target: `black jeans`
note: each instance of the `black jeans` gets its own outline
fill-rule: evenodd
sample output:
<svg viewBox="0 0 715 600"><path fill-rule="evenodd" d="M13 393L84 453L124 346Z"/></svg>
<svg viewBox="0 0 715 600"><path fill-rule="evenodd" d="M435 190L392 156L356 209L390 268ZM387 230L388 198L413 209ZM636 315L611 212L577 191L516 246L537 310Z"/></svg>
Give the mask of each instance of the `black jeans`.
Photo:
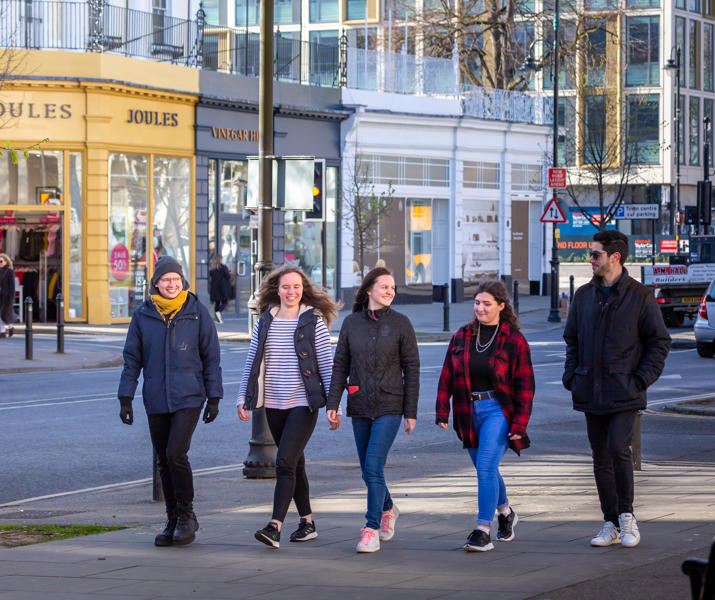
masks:
<svg viewBox="0 0 715 600"><path fill-rule="evenodd" d="M618 517L620 513L633 513L634 486L633 465L631 445L638 410L633 410L602 415L598 415L586 413L587 432L592 451L595 479L600 502L605 521L611 521L618 527Z"/></svg>
<svg viewBox="0 0 715 600"><path fill-rule="evenodd" d="M201 411L201 407L181 409L173 413L152 414L148 415L149 426L152 443L157 455L157 464L161 480L162 488L168 513L175 511L178 504L189 504L193 503L194 493L192 471L187 455L190 447L191 439L196 427Z"/></svg>
<svg viewBox="0 0 715 600"><path fill-rule="evenodd" d="M223 300L219 300L221 301L214 301L214 308L215 312L223 312L227 305L227 301Z"/></svg>
<svg viewBox="0 0 715 600"><path fill-rule="evenodd" d="M295 500L296 507L301 517L311 514L309 495L309 485L305 469L304 450L317 423L318 411L312 411L307 407L296 407L288 410L267 408L265 410L269 427L277 446L276 469L276 483L275 487L272 519L284 522L291 500Z"/></svg>

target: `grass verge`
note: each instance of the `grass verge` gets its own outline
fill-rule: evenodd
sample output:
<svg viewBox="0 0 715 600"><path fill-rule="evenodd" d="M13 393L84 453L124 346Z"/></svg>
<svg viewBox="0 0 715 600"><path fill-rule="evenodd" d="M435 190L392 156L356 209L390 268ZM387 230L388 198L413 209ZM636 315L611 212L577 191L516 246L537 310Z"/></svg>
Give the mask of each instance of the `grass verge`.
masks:
<svg viewBox="0 0 715 600"><path fill-rule="evenodd" d="M105 527L94 525L10 525L0 524L0 547L15 547L46 542L55 541L96 534L123 529L125 527L117 526Z"/></svg>

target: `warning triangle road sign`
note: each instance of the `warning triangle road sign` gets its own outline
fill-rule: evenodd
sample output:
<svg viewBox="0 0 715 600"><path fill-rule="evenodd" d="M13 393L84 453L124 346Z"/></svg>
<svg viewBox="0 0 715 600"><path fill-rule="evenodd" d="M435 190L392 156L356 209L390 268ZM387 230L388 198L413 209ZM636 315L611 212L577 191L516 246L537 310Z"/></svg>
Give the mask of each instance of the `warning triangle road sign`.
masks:
<svg viewBox="0 0 715 600"><path fill-rule="evenodd" d="M565 223L568 221L555 198L552 198L548 204L539 222L548 223Z"/></svg>

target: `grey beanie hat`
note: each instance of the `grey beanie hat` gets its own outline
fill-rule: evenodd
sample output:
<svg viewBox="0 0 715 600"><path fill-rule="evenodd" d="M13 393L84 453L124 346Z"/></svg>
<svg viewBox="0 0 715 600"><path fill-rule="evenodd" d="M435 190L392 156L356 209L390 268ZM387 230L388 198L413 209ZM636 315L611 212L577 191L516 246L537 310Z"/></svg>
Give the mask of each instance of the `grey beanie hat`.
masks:
<svg viewBox="0 0 715 600"><path fill-rule="evenodd" d="M151 280L150 293L153 294L159 294L158 290L156 286L157 281L164 275L168 273L176 273L180 275L182 279L183 290L189 291L189 282L184 278L183 268L179 262L174 258L170 256L160 256L156 262L154 268L154 272Z"/></svg>

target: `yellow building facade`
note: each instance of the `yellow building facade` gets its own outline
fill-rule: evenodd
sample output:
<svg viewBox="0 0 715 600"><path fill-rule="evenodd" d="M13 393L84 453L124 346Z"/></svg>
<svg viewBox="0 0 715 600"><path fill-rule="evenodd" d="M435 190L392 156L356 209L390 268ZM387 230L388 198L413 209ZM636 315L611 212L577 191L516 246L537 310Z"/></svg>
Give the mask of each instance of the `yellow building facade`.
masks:
<svg viewBox="0 0 715 600"><path fill-rule="evenodd" d="M0 90L0 141L22 149L15 164L7 151L0 160L0 247L14 259L17 280L24 297L33 296L36 320L52 320L56 316L58 292L62 292L66 320L102 324L127 322L144 298L156 257L169 253L182 263L193 287L195 269L195 234L192 216L195 210L194 108L198 98L198 70L104 54L30 51L18 53L15 69Z"/></svg>

